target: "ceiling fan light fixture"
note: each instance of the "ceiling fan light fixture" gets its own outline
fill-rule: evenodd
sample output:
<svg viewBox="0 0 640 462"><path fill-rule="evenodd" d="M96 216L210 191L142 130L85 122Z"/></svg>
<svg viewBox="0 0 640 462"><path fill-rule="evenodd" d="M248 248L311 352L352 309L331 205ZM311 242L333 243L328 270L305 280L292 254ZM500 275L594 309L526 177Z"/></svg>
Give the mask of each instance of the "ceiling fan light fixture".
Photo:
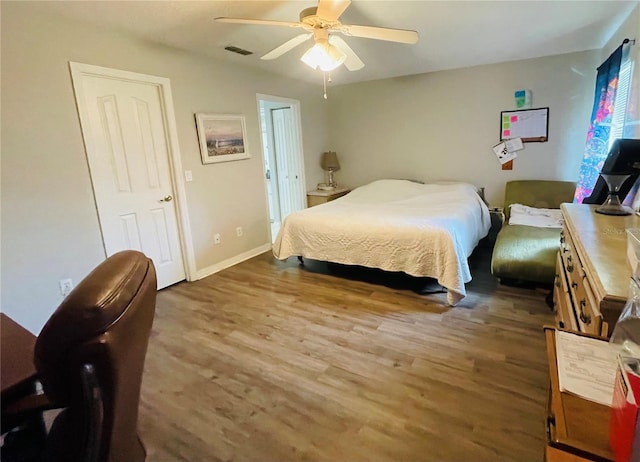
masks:
<svg viewBox="0 0 640 462"><path fill-rule="evenodd" d="M313 36L315 44L311 49L307 50L301 60L313 69L321 69L325 74L344 64L347 71L356 71L364 67L364 63L344 40L340 38L338 34L355 37L409 44L415 44L419 37L417 31L382 27L344 24L339 19L353 0L317 0L317 6L306 8L301 11L298 22L275 20L222 17L215 18L217 22L244 24L278 26L301 29L305 31L262 56L263 61L275 59L296 47Z"/></svg>
<svg viewBox="0 0 640 462"><path fill-rule="evenodd" d="M346 60L346 55L340 50L326 41L322 40L318 40L301 58L301 61L313 69L319 69L326 72L332 71L342 64Z"/></svg>

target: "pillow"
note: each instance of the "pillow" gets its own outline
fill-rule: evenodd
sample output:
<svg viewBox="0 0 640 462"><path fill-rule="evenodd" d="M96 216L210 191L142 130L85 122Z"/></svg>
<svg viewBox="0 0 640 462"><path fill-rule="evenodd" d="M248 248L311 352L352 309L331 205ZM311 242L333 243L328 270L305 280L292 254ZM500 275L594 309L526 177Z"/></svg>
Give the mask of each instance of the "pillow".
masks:
<svg viewBox="0 0 640 462"><path fill-rule="evenodd" d="M547 228L561 228L563 224L562 212L558 209L536 208L527 206L520 204L510 204L510 214L509 225L524 225Z"/></svg>

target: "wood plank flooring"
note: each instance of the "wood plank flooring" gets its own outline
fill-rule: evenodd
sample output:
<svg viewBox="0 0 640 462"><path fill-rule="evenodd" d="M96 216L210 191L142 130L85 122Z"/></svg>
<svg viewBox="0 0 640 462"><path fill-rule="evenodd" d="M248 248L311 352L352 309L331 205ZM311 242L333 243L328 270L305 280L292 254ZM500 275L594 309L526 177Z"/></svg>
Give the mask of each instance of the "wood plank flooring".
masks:
<svg viewBox="0 0 640 462"><path fill-rule="evenodd" d="M489 271L490 247L480 246L471 258L473 281L467 286L468 296L456 308L446 306L446 294L418 295L415 278L372 271L354 271L308 260L303 268L293 259L280 263L267 253L194 283L181 283L159 292L156 317L147 355L138 428L152 461L543 461L544 423L548 376L542 326L554 322L541 291L499 286Z"/></svg>

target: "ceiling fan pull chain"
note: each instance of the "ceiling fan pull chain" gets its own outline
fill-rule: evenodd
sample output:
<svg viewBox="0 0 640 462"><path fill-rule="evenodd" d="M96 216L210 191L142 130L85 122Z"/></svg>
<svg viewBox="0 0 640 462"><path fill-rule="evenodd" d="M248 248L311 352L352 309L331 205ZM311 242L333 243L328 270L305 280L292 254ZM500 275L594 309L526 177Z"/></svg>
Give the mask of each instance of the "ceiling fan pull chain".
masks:
<svg viewBox="0 0 640 462"><path fill-rule="evenodd" d="M327 81L326 74L327 74L324 70L323 72L323 80L324 96L323 94L325 101L327 98Z"/></svg>

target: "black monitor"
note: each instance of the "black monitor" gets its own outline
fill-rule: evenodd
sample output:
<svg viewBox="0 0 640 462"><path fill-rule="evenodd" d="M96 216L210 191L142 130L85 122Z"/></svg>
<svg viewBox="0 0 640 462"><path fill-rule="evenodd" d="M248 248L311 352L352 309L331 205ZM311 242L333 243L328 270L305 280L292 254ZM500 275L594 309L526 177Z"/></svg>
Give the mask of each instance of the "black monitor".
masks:
<svg viewBox="0 0 640 462"><path fill-rule="evenodd" d="M618 195L621 201L623 201L640 175L640 139L617 139L614 142L606 158L600 173L605 174L621 174L630 176L623 184ZM603 204L607 198L609 190L606 183L603 178L599 176L591 195L583 199L582 203L587 204Z"/></svg>

